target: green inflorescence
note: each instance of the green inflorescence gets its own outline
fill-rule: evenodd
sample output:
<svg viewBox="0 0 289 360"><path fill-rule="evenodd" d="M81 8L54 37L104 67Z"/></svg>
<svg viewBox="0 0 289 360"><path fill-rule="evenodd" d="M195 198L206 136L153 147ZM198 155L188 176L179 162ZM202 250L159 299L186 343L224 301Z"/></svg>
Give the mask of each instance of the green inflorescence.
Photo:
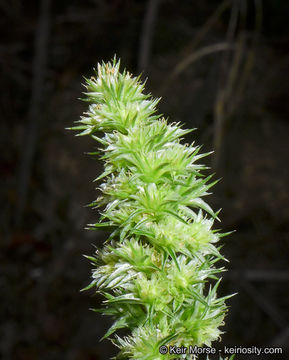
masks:
<svg viewBox="0 0 289 360"><path fill-rule="evenodd" d="M181 143L182 137L191 131L182 129L179 123L171 123L156 113L156 106L159 100L143 93L145 85L126 71L119 72L120 62L115 59L111 62L98 64L96 76L86 80L86 101L90 104L88 110L73 129L81 132L77 135L88 135L101 144L100 152L104 165L104 171L97 179L103 181L99 187L101 194L91 205L96 208L101 208L99 221L88 226L92 229L111 230L111 234L104 247L89 258L94 266L91 283L86 289L95 287L104 297L102 313L112 316L116 321L102 338L108 338L121 349L116 359L158 360L175 359L176 355L170 354L162 355L159 351L159 346L210 346L212 342L220 338L227 308L224 301L232 295L217 298L217 290L221 279L216 276L225 269L215 265L220 259L225 260L216 244L223 235L211 229L218 214L202 199L216 182L210 182L211 176L205 177L201 173L206 167L196 162L208 154L199 154L200 147ZM131 331L130 335L122 337L112 334L121 327Z"/></svg>

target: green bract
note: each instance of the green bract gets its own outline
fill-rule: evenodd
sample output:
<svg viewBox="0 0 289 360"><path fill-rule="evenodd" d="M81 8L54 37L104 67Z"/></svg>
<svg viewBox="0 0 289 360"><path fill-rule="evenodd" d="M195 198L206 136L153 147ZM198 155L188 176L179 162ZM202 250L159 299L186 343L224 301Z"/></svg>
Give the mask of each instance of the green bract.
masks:
<svg viewBox="0 0 289 360"><path fill-rule="evenodd" d="M117 358L144 360L175 359L176 355L169 354L163 355L158 351L160 346L208 346L220 337L226 309L225 301L229 296L218 298L217 291L220 281L216 275L225 269L215 265L222 258L217 244L222 235L211 228L217 215L203 199L215 182L210 182L212 176L204 177L200 171L207 168L196 161L207 155L199 153L200 147L181 143L182 137L192 130L183 130L179 123L168 124L167 120L156 114L156 106L158 101L143 93L144 84L125 71L121 73L119 67L120 63L114 60L110 63L98 65L95 78L86 79L86 99L90 104L88 110L73 129L82 131L78 135L89 135L101 144L101 158L104 162L104 173L96 179L104 181L99 186L102 195L91 205L102 209L100 220L95 224L90 224L89 228L111 230L111 234L103 249L97 251L95 256L89 258L96 267L93 271L91 284L87 288L95 287L105 298L101 312L113 316L116 321L103 337L110 337L117 329L124 328L130 330L131 334L122 338L116 335L112 340L121 350Z"/></svg>

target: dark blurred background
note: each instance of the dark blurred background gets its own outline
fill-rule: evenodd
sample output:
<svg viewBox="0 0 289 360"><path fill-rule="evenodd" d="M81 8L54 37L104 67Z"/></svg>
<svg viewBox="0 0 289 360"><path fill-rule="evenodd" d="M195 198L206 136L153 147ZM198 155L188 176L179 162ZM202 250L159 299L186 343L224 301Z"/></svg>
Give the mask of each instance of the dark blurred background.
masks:
<svg viewBox="0 0 289 360"><path fill-rule="evenodd" d="M230 1L204 0L150 0L146 1L126 0L61 0L2 0L0 4L1 142L0 325L0 358L18 360L106 360L118 351L107 341L99 342L112 320L92 312L88 308L100 306L100 297L78 291L89 283L91 265L81 254L93 254L93 244L100 245L107 235L83 230L86 224L96 220L97 212L83 206L96 198L95 184L91 182L101 171L101 164L84 153L95 150L96 144L87 137L77 138L64 129L79 119L86 105L77 99L81 97L83 76L91 76L98 61L109 61L115 54L122 60L122 67L148 78L146 89L157 97L163 97L158 109L173 121L182 121L187 128L198 128L186 141L196 140L206 152L214 149L215 153L206 159L218 178L222 177L208 201L215 209L221 208L222 230L237 230L224 240L223 252L230 261L219 293L239 292L229 303L230 307L221 344L236 346L282 346L283 356L269 355L257 359L286 359L289 341L289 269L288 208L289 92L288 72L289 68L289 3L285 0L234 0ZM241 355L241 359L254 359Z"/></svg>

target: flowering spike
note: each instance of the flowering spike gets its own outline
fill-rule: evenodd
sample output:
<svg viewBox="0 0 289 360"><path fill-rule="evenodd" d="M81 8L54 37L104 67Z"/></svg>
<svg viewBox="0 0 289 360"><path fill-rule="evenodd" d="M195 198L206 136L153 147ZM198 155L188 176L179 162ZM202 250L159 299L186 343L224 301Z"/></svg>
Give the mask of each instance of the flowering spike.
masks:
<svg viewBox="0 0 289 360"><path fill-rule="evenodd" d="M115 58L111 62L99 64L95 70L96 77L86 78L86 99L90 104L88 110L73 129L79 131L79 135L88 135L100 144L104 169L103 173L95 180L103 180L99 188L102 194L90 206L102 208L100 220L95 224L88 224L89 229L108 229L113 230L102 250L87 258L97 267L93 270L92 281L86 289L93 287L104 296L102 313L114 316L115 322L102 338L110 337L119 328L131 329L131 335L122 338L116 335L112 340L120 349L119 357L130 359L164 360L173 359L173 355L159 353L159 347L171 345L184 346L208 346L220 337L224 318L227 311L225 300L231 296L217 297L217 289L221 280L217 275L225 269L215 265L220 260L225 260L216 244L223 235L212 229L214 220L219 216L203 199L216 181L210 183L211 176L204 177L200 171L207 168L195 162L208 154L199 154L200 146L181 144L182 137L193 130L182 130L180 123L170 123L155 112L159 100L143 93L144 85L126 71L120 72L120 61Z"/></svg>

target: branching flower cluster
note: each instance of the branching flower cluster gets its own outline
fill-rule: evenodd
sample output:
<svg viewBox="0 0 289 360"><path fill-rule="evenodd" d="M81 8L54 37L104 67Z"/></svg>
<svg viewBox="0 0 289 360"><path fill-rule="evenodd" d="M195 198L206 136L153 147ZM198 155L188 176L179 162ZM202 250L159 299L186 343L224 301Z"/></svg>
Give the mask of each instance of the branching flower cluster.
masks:
<svg viewBox="0 0 289 360"><path fill-rule="evenodd" d="M219 340L226 310L225 300L231 296L217 297L217 290L221 280L217 275L225 269L216 265L219 260L224 259L217 244L222 235L211 228L218 215L203 199L216 181L211 182L211 176L205 177L200 173L207 167L196 162L208 154L200 154L200 146L181 144L182 137L191 131L182 129L179 123L171 123L156 113L156 106L159 100L143 93L144 87L139 78L134 78L127 71L119 72L120 63L115 60L98 66L96 76L86 80L86 100L90 104L88 110L73 129L81 132L77 135L88 135L101 144L100 151L105 170L97 179L103 181L99 187L101 194L91 205L100 211L101 216L97 224L90 224L88 228L110 230L111 234L103 248L89 258L94 266L91 283L87 288L94 288L105 297L101 313L113 316L115 322L103 337L111 337L116 330L124 328L130 331L129 335L122 337L115 335L111 340L121 349L116 359L158 360L175 359L175 355L159 353L160 346L210 346L213 340Z"/></svg>

